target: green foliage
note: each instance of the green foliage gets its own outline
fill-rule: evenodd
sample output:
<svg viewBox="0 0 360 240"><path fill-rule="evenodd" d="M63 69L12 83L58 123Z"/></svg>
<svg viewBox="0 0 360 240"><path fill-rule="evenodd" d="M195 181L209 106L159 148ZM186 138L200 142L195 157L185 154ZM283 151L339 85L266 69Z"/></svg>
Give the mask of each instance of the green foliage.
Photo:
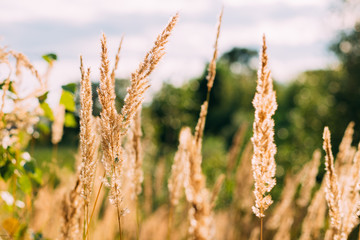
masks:
<svg viewBox="0 0 360 240"><path fill-rule="evenodd" d="M52 114L51 116L48 116L48 118L46 119L40 118L40 122L37 125L37 129L41 134L46 136L50 134L50 128L48 122L50 121L47 121L53 119L53 117L51 119Z"/></svg>
<svg viewBox="0 0 360 240"><path fill-rule="evenodd" d="M227 163L226 158L226 146L225 139L221 137L208 136L204 140L203 145L203 149L202 153L203 155L203 161L202 168L204 173L207 177L207 183L209 186L213 186L218 176L226 172Z"/></svg>
<svg viewBox="0 0 360 240"><path fill-rule="evenodd" d="M12 85L14 84L12 83L14 82L10 81L8 91L14 93L14 89ZM4 82L0 83L0 88L1 90L4 86L6 82L7 81L2 81Z"/></svg>
<svg viewBox="0 0 360 240"><path fill-rule="evenodd" d="M339 72L341 73L341 79L337 86L337 91L333 93L336 100L334 107L335 116L337 122L345 122L355 121L355 137L356 141L360 140L360 111L359 107L360 103L360 62L360 22L357 22L353 29L341 32L330 48L337 56L341 63Z"/></svg>
<svg viewBox="0 0 360 240"><path fill-rule="evenodd" d="M74 115L71 113L66 113L65 115L65 119L64 126L67 127L73 128L77 126L77 122Z"/></svg>
<svg viewBox="0 0 360 240"><path fill-rule="evenodd" d="M38 97L39 102L40 104L45 102L45 101L47 98L49 92L48 91L46 92L42 95Z"/></svg>
<svg viewBox="0 0 360 240"><path fill-rule="evenodd" d="M40 105L41 108L44 112L44 117L49 119L49 120L53 121L54 119L53 111L52 110L48 104L49 103L43 102Z"/></svg>
<svg viewBox="0 0 360 240"><path fill-rule="evenodd" d="M64 86L63 84L62 89L73 94L75 94L77 89L78 89L78 87L76 83L70 83L65 85Z"/></svg>
<svg viewBox="0 0 360 240"><path fill-rule="evenodd" d="M75 160L75 156L77 151L77 147L73 145L59 145L58 148L58 152L57 161L56 163L59 168L66 168L74 172L75 168L74 164ZM39 163L38 165L44 173L48 173L51 169L51 166L52 148L45 146L38 145L34 150L33 154L32 155L34 159L39 159Z"/></svg>
<svg viewBox="0 0 360 240"><path fill-rule="evenodd" d="M338 122L334 113L334 106L336 106L336 99L333 94L338 90L340 79L340 73L330 70L319 70L306 72L302 74L293 82L285 88L283 93L278 95L278 109L275 115L275 123L276 143L278 147L278 152L276 156L277 163L284 169L289 169L298 170L306 161L310 160L313 151L317 148L321 149L322 143L322 134L324 126L328 125L332 131L332 135L334 146L337 146L342 136L348 122ZM284 171L279 174L283 175Z"/></svg>
<svg viewBox="0 0 360 240"><path fill-rule="evenodd" d="M48 53L50 54L43 55L42 58L47 62L50 64L54 63L53 62L57 60L57 55L53 53Z"/></svg>
<svg viewBox="0 0 360 240"><path fill-rule="evenodd" d="M62 94L60 100L60 104L64 105L66 110L72 112L74 112L76 108L75 107L74 94L68 91L64 90L63 89Z"/></svg>
<svg viewBox="0 0 360 240"><path fill-rule="evenodd" d="M159 144L163 143L164 148L158 148L164 151L172 150L177 147L178 138L178 134L182 126L189 126L193 128L195 127L196 121L199 111L200 102L198 97L195 92L198 88L198 81L193 81L181 88L177 88L169 84L164 84L161 91L155 96L150 107L150 119L152 120L155 131L155 135L154 137Z"/></svg>
<svg viewBox="0 0 360 240"><path fill-rule="evenodd" d="M19 184L20 190L26 194L30 194L32 189L31 181L29 177L27 175L23 175L18 178L18 182Z"/></svg>
<svg viewBox="0 0 360 240"><path fill-rule="evenodd" d="M36 167L35 169L35 163L31 161L27 162L23 165L23 167L26 172L34 174L35 172Z"/></svg>
<svg viewBox="0 0 360 240"><path fill-rule="evenodd" d="M4 181L6 181L10 179L14 172L16 168L14 164L9 161L4 161L4 163L0 168L0 175Z"/></svg>

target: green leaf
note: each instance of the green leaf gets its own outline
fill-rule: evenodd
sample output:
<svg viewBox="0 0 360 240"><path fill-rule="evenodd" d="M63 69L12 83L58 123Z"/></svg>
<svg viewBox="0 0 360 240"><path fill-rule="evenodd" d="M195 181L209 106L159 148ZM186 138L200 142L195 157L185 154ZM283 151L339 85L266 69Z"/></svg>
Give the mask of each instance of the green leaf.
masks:
<svg viewBox="0 0 360 240"><path fill-rule="evenodd" d="M50 132L50 127L44 122L39 122L37 125L37 127L40 132L46 134L44 135L48 135Z"/></svg>
<svg viewBox="0 0 360 240"><path fill-rule="evenodd" d="M13 83L14 82L10 81L8 91L12 92L13 94L14 92L13 86L12 88ZM0 84L0 88L1 90L4 86L6 81L6 79L1 83Z"/></svg>
<svg viewBox="0 0 360 240"><path fill-rule="evenodd" d="M36 182L39 186L40 185L43 183L42 172L39 168L36 168L35 171L35 173L31 175L31 179Z"/></svg>
<svg viewBox="0 0 360 240"><path fill-rule="evenodd" d="M39 103L43 103L47 98L49 92L48 91L42 95L38 97Z"/></svg>
<svg viewBox="0 0 360 240"><path fill-rule="evenodd" d="M63 104L65 107L65 109L71 112L74 112L75 110L75 103L73 94L71 92L63 90L62 93L60 100L60 104Z"/></svg>
<svg viewBox="0 0 360 240"><path fill-rule="evenodd" d="M50 64L52 64L54 60L55 62L57 59L57 55L53 53L48 53L50 54L43 55L42 58L47 62Z"/></svg>
<svg viewBox="0 0 360 240"><path fill-rule="evenodd" d="M43 110L44 112L44 116L47 118L52 121L54 120L54 116L52 110L46 102L42 102L40 105L40 106Z"/></svg>
<svg viewBox="0 0 360 240"><path fill-rule="evenodd" d="M19 228L19 229L16 234L16 240L21 240L26 239L25 236L27 232L28 228L28 224L26 223L22 223Z"/></svg>
<svg viewBox="0 0 360 240"><path fill-rule="evenodd" d="M6 181L13 175L15 168L14 164L13 164L9 161L7 161L6 164L1 167L0 168L0 176Z"/></svg>
<svg viewBox="0 0 360 240"><path fill-rule="evenodd" d="M76 83L70 83L66 85L61 86L63 87L61 88L66 91L71 92L73 95L76 91L77 86Z"/></svg>
<svg viewBox="0 0 360 240"><path fill-rule="evenodd" d="M77 125L77 123L75 118L73 114L71 113L66 113L65 117L65 121L64 123L65 127L75 128Z"/></svg>
<svg viewBox="0 0 360 240"><path fill-rule="evenodd" d="M18 178L18 180L19 186L22 191L27 194L30 194L32 189L31 180L27 175L22 175L22 176Z"/></svg>
<svg viewBox="0 0 360 240"><path fill-rule="evenodd" d="M35 171L35 166L34 162L30 161L28 162L26 162L23 166L23 167L26 172L33 173L34 175Z"/></svg>

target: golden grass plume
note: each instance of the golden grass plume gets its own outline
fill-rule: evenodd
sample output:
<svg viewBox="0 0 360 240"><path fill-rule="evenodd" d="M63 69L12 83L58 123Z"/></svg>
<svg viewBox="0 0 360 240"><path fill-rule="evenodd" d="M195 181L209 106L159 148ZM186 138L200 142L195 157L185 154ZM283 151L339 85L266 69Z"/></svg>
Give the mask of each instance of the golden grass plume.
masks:
<svg viewBox="0 0 360 240"><path fill-rule="evenodd" d="M256 92L253 102L255 109L255 118L253 126L253 136L252 138L254 153L252 160L252 168L255 185L254 193L256 199L253 207L253 211L257 217L261 218L265 216L264 212L273 202L270 194L269 193L276 184L275 175L276 165L274 156L276 152L276 146L274 143L274 120L271 118L274 114L277 108L276 97L273 88L272 80L270 77L270 71L268 68L268 56L265 49L267 49L265 36L264 34L263 41L260 69L258 73Z"/></svg>

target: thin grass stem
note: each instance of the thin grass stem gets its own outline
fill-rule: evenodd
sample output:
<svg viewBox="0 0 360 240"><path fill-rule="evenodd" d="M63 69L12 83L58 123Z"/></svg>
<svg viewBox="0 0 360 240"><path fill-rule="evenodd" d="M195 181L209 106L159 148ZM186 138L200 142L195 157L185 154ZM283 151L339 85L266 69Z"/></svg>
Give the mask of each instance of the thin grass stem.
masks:
<svg viewBox="0 0 360 240"><path fill-rule="evenodd" d="M173 204L171 204L170 207L168 218L168 225L167 240L170 240L171 238L172 226L173 222L174 208Z"/></svg>
<svg viewBox="0 0 360 240"><path fill-rule="evenodd" d="M260 208L261 217L260 218L260 240L263 240L263 217L264 219L263 214L263 208Z"/></svg>
<svg viewBox="0 0 360 240"><path fill-rule="evenodd" d="M119 233L119 239L122 240L123 238L122 234L121 219L119 207L117 205L117 215L118 219Z"/></svg>
<svg viewBox="0 0 360 240"><path fill-rule="evenodd" d="M83 231L83 240L87 239L86 238L86 218L84 215L84 220ZM86 204L84 204L84 213L85 215L86 209Z"/></svg>
<svg viewBox="0 0 360 240"><path fill-rule="evenodd" d="M90 214L90 219L88 223L88 227L86 232L85 237L87 236L89 231L89 227L91 223L95 209L98 201L101 190L103 185L103 181L101 181L101 184L100 184L98 192L95 200L94 205L92 209L91 216ZM103 178L105 177L105 173L104 172Z"/></svg>
<svg viewBox="0 0 360 240"><path fill-rule="evenodd" d="M139 240L140 234L140 226L141 222L140 215L140 209L139 200L137 196L136 197L136 216L137 226L136 239Z"/></svg>

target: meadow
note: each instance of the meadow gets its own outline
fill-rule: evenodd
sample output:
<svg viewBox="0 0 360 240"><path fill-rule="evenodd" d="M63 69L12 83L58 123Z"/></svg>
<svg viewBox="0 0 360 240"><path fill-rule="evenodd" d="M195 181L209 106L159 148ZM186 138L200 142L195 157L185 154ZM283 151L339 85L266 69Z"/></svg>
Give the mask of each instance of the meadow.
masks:
<svg viewBox="0 0 360 240"><path fill-rule="evenodd" d="M214 34L212 56L199 82L193 81L179 89L166 85L154 98L152 105L143 106L145 94L151 86L151 75L166 53L166 47L180 15L175 14L158 36L129 80L116 80L116 71L121 62L122 38L114 60L109 59L108 40L104 33L100 38L100 80L95 84L91 82L91 73L99 70L88 67L85 59L79 56L79 73L80 83L64 84L58 108L50 109L47 99L51 70L58 57L54 54L43 55L49 67L45 73L40 73L24 54L0 47L0 63L5 70L1 74L0 138L0 239L142 239L194 239L199 240L222 239L272 239L277 240L344 239L359 239L360 167L360 147L352 144L359 140L355 123L359 118L359 111L344 96L352 96L351 101L359 97L359 84L351 84L357 80L342 81L344 76L357 76L360 61L359 42L354 41L349 58L344 60L344 68L336 71L324 70L306 72L290 87L272 82L270 66L272 59L268 54L266 35L262 35L258 69L244 68L236 84L232 82L236 77L227 67L230 59L240 53L249 61L256 53L242 49L219 56L218 49L223 12L221 11ZM342 42L360 38L360 25L336 45L341 50ZM30 75L37 82L31 90L24 88L25 76ZM231 119L226 113L241 105L231 103L230 96L243 105ZM335 142L330 136L334 128ZM343 50L339 57L348 56Z"/></svg>

